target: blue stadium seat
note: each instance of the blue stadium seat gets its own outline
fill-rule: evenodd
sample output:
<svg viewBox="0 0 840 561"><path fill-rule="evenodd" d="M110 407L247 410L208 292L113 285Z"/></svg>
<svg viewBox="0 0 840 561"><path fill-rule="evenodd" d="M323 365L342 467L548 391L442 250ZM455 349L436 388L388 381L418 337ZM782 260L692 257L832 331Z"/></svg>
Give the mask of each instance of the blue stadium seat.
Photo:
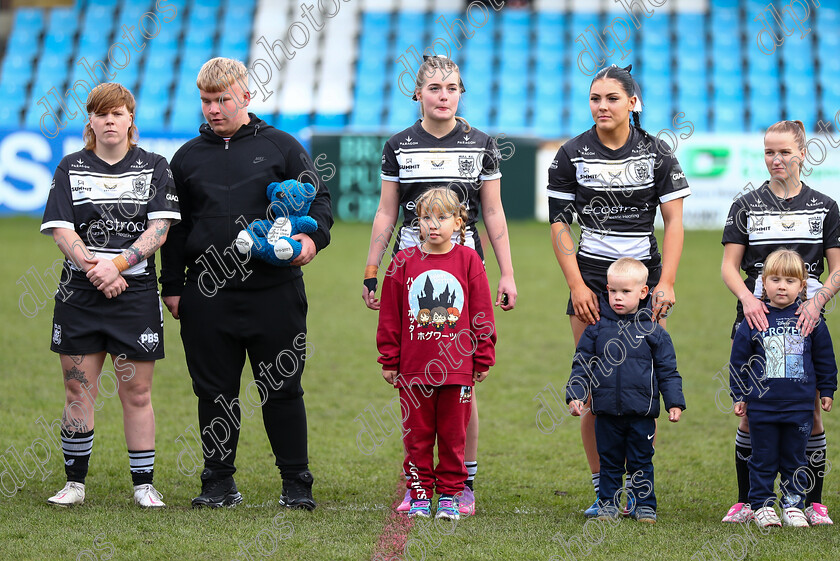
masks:
<svg viewBox="0 0 840 561"><path fill-rule="evenodd" d="M72 36L78 30L80 15L77 9L73 8L53 8L50 12L49 22L47 24L47 33L50 34L57 32L65 33Z"/></svg>
<svg viewBox="0 0 840 561"><path fill-rule="evenodd" d="M715 104L712 122L714 132L726 132L730 133L737 132L743 132L745 128L744 109L743 104L736 104Z"/></svg>
<svg viewBox="0 0 840 561"><path fill-rule="evenodd" d="M279 128L284 131L297 136L300 131L310 126L310 114L280 114L280 124Z"/></svg>
<svg viewBox="0 0 840 561"><path fill-rule="evenodd" d="M21 108L4 104L0 104L0 129L16 129L20 127L21 123Z"/></svg>
<svg viewBox="0 0 840 561"><path fill-rule="evenodd" d="M40 8L29 8L21 7L14 10L13 28L19 25L35 31L41 31L45 25L45 12Z"/></svg>
<svg viewBox="0 0 840 561"><path fill-rule="evenodd" d="M392 95L389 100L388 109L388 116L386 120L386 128L389 130L401 130L408 127L419 118L418 105L409 101L409 99L398 92L398 95Z"/></svg>
<svg viewBox="0 0 840 561"><path fill-rule="evenodd" d="M15 30L9 40L6 53L13 53L31 58L38 54L39 38L36 34L27 32L19 33ZM64 52L69 55L70 50L69 45L69 40L67 45L61 45L54 51L49 52Z"/></svg>
<svg viewBox="0 0 840 561"><path fill-rule="evenodd" d="M836 80L833 80L827 83L824 83L822 88L821 105L822 113L828 118L833 119L834 117L840 109L840 81Z"/></svg>
<svg viewBox="0 0 840 561"><path fill-rule="evenodd" d="M9 84L3 81L0 85L0 107L8 107L19 111L27 102L26 87L16 84Z"/></svg>
<svg viewBox="0 0 840 561"><path fill-rule="evenodd" d="M510 136L527 134L530 123L527 116L527 110L523 104L518 106L514 104L506 103L502 103L498 110L496 124L498 130Z"/></svg>
<svg viewBox="0 0 840 561"><path fill-rule="evenodd" d="M44 41L44 51L56 54L60 53L70 57L74 47L72 34L63 32L57 32L45 36ZM31 50L33 54L37 48L37 43ZM15 50L22 53L17 49Z"/></svg>
<svg viewBox="0 0 840 561"><path fill-rule="evenodd" d="M373 99L369 99L362 103L356 102L350 117L350 128L355 130L372 132L382 129L382 106Z"/></svg>
<svg viewBox="0 0 840 561"><path fill-rule="evenodd" d="M347 116L343 114L322 114L318 113L315 117L313 124L314 127L323 131L334 131L339 132L343 130L347 123Z"/></svg>
<svg viewBox="0 0 840 561"><path fill-rule="evenodd" d="M537 105L534 116L534 133L539 136L548 139L561 137L565 132L566 126L564 122L562 106L558 105L554 106L544 105Z"/></svg>

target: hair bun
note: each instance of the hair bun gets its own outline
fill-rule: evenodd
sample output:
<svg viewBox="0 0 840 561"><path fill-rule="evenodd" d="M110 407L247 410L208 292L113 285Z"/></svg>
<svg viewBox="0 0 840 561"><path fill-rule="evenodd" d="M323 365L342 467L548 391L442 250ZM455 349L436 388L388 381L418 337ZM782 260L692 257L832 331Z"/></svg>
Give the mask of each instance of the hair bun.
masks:
<svg viewBox="0 0 840 561"><path fill-rule="evenodd" d="M629 65L623 68L623 70L627 71L629 74L631 71L633 66L634 65L630 64Z"/></svg>

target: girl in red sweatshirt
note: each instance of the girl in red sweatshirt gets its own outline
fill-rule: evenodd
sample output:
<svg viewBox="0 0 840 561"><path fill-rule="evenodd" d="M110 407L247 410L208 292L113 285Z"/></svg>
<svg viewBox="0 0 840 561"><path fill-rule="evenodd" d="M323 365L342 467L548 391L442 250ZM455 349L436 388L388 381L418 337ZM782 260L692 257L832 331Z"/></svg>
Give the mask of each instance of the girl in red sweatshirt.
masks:
<svg viewBox="0 0 840 561"><path fill-rule="evenodd" d="M439 495L436 517L459 520L459 513L456 494L461 492L467 475L464 460L466 429L470 417L473 383L483 381L494 362L496 334L488 279L481 259L475 251L463 245L467 212L455 193L447 189L436 188L425 192L416 202L422 245L397 252L389 268L383 284L377 339L383 378L399 389L403 418L403 439L407 454L405 467L412 501L408 516L431 517L431 498L436 489ZM452 235L457 229L461 234L461 245L452 244ZM421 310L432 314L431 321L418 319ZM439 464L434 467L434 444L437 439ZM451 307L458 311L456 322L444 321L452 316ZM443 314L443 321L435 323L435 310Z"/></svg>

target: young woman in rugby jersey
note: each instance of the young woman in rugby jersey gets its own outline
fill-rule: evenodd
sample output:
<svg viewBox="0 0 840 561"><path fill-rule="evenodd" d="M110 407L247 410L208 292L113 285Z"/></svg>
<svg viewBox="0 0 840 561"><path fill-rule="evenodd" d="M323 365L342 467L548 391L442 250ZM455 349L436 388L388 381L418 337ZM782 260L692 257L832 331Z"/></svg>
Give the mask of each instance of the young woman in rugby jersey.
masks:
<svg viewBox="0 0 840 561"><path fill-rule="evenodd" d="M653 320L664 320L676 302L674 286L684 238L682 222L683 198L691 194L683 171L667 145L642 129L639 120L641 101L637 85L629 73L633 66L622 68L613 65L598 72L591 83L589 105L595 123L593 127L565 143L559 150L549 170L548 201L554 252L570 289L567 309L576 346L586 326L599 321L599 294L606 290L606 272L609 265L620 257L632 257L643 262L648 268ZM581 417L581 434L597 497L600 468L595 439L594 417L590 414ZM663 250L661 255L654 234L654 223L658 207L664 222ZM576 240L570 226L575 214L581 229L580 239ZM586 516L597 516L597 502L585 510Z"/></svg>
<svg viewBox="0 0 840 561"><path fill-rule="evenodd" d="M375 295L378 267L387 249L401 209L403 213L403 223L397 231L394 252L420 244L415 202L424 191L437 187L445 187L454 191L468 211L466 245L476 250L483 259L483 254L476 225L479 209L500 268L501 275L494 304L507 311L515 307L517 295L505 216L500 193L500 153L494 139L456 116L461 95L464 91L458 66L447 57L425 57L417 74L413 99L420 102L421 119L389 139L383 150L380 203L374 219L362 293L365 303L370 309L378 310L380 304ZM463 495L459 501L461 514L470 515L474 513L473 479L477 468L478 418L475 396L468 431L465 458L468 474ZM408 492L398 510L408 512L410 497Z"/></svg>
<svg viewBox="0 0 840 561"><path fill-rule="evenodd" d="M102 407L98 394L117 393L123 409L123 422L136 503L143 507L164 507L160 494L152 485L155 453L155 418L150 397L155 361L164 358L163 322L153 255L166 239L170 225L181 218L171 172L165 158L136 146L135 98L120 84L106 83L96 86L89 94L86 107L90 117L84 131L85 149L65 156L57 167L40 231L53 237L66 259L59 290L55 297L51 350L59 354L65 391L61 431L67 485L47 501L62 508L85 502L85 481L94 438L94 412ZM113 371L103 371L106 355L112 356Z"/></svg>
<svg viewBox="0 0 840 561"><path fill-rule="evenodd" d="M757 189L748 191L736 199L731 207L723 232L724 255L721 270L724 283L738 299L731 337L735 335L740 322L745 319L751 328L766 330L768 308L760 298L762 293L761 275L764 261L770 253L781 248L794 250L803 257L809 276L807 283L807 301L799 308L796 328L806 337L820 319L820 311L840 288L840 213L834 200L803 183L800 178L800 166L805 156L806 139L803 122L786 120L776 123L767 129L764 139L765 163L771 177ZM818 395L816 401L811 435L806 449L811 483L805 502L805 515L811 525L832 523L821 497L825 471L826 441ZM742 416L736 435L736 472L740 497L723 518L722 522L748 522L754 514L749 502L749 469L747 464L752 452L748 421ZM830 274L824 287L820 279L824 271L824 259L828 262ZM746 273L746 280L741 277L741 269Z"/></svg>

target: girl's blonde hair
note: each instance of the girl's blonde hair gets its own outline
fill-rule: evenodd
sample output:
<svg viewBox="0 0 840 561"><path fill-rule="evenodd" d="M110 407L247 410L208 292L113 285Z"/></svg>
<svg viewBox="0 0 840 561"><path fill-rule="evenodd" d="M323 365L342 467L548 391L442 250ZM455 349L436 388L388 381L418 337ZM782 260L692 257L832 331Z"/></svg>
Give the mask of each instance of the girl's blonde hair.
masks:
<svg viewBox="0 0 840 561"><path fill-rule="evenodd" d="M421 195L416 201L416 212L418 217L432 212L436 209L445 214L452 214L461 219L460 238L460 244L464 246L466 237L467 212L466 208L460 201L456 193L450 189L444 188L432 188Z"/></svg>
<svg viewBox="0 0 840 561"><path fill-rule="evenodd" d="M805 284L800 295L802 297L806 296L808 275L804 261L798 252L793 250L785 249L780 249L771 253L764 261L762 272L762 283L769 275L797 278ZM763 288L763 296L766 297L766 292Z"/></svg>
<svg viewBox="0 0 840 561"><path fill-rule="evenodd" d="M772 125L765 131L765 137L767 133L788 133L793 135L797 146L800 151L805 151L806 144L806 140L804 123L799 120L783 120Z"/></svg>
<svg viewBox="0 0 840 561"><path fill-rule="evenodd" d="M128 89L117 83L101 83L92 89L87 99L86 108L88 115L99 113L105 113L110 110L125 106L131 117L131 123L128 130L128 150L137 145L138 130L135 124L135 118L136 102L134 97ZM89 121L84 125L83 138L87 150L94 151L96 146L96 137Z"/></svg>
<svg viewBox="0 0 840 561"><path fill-rule="evenodd" d="M412 100L419 101L419 94L425 84L427 79L439 69L446 76L453 72L458 73L458 81L460 93L464 93L465 89L461 78L459 66L450 59L444 56L438 55L432 56L424 56L424 61L420 66L416 77L414 94ZM456 115L455 119L464 123L466 132L472 129L469 124L464 118ZM421 103L420 108L421 117L425 117L423 107Z"/></svg>

